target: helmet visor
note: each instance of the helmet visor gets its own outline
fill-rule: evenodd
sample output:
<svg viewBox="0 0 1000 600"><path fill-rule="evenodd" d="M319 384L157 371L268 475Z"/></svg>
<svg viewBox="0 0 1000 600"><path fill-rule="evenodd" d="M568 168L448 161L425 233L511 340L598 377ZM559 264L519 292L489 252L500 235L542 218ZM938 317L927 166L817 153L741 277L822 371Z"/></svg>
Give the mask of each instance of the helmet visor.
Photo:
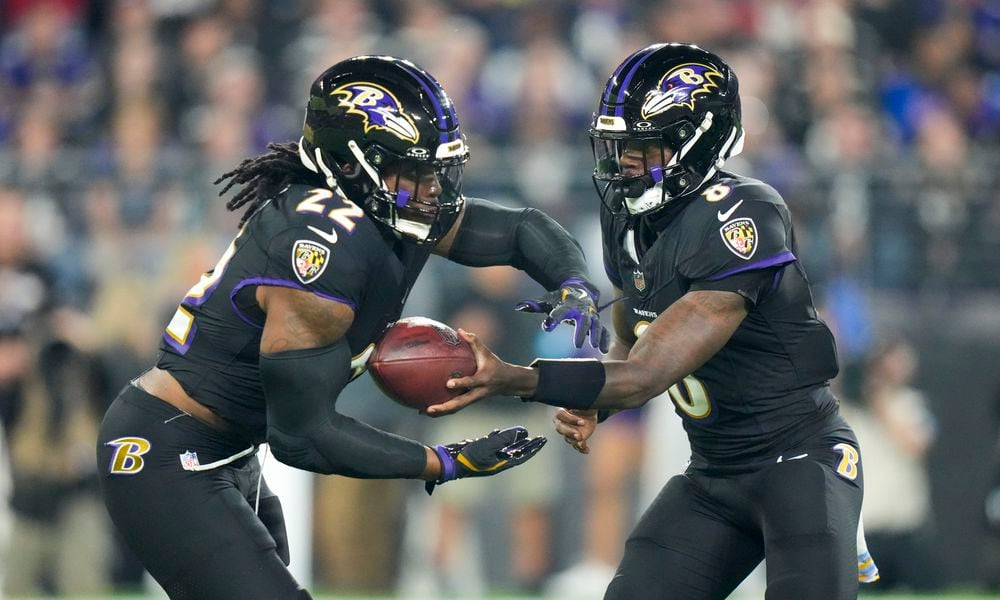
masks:
<svg viewBox="0 0 1000 600"><path fill-rule="evenodd" d="M654 185L662 180L664 168L673 156L673 152L661 139L625 138L613 138L592 136L592 147L595 163L594 178L599 181L616 182L626 184L645 179L648 185Z"/></svg>

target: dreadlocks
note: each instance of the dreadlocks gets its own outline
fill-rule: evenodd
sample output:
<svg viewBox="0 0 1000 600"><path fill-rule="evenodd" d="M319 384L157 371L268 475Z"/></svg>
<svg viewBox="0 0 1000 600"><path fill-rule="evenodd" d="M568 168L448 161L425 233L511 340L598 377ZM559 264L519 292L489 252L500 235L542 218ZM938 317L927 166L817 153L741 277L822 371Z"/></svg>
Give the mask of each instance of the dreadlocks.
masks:
<svg viewBox="0 0 1000 600"><path fill-rule="evenodd" d="M258 208L290 184L299 183L323 187L327 184L322 177L304 167L299 158L297 142L271 143L266 147L270 152L251 158L245 159L234 169L221 175L213 184L219 184L230 179L219 193L221 197L236 184L245 185L226 205L231 212L250 202L249 206L242 216L240 223L241 227Z"/></svg>

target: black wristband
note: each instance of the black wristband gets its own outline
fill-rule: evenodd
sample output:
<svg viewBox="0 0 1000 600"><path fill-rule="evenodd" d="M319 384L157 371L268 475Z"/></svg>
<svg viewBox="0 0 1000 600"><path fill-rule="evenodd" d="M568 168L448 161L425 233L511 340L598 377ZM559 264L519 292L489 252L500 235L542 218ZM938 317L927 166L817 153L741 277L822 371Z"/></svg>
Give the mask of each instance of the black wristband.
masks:
<svg viewBox="0 0 1000 600"><path fill-rule="evenodd" d="M523 400L532 401L572 409L590 409L604 386L606 374L604 364L596 359L568 359L556 360L536 359L530 366L538 370L538 381L534 395Z"/></svg>
<svg viewBox="0 0 1000 600"><path fill-rule="evenodd" d="M606 421L613 413L611 409L600 409L597 413L597 422L602 423Z"/></svg>

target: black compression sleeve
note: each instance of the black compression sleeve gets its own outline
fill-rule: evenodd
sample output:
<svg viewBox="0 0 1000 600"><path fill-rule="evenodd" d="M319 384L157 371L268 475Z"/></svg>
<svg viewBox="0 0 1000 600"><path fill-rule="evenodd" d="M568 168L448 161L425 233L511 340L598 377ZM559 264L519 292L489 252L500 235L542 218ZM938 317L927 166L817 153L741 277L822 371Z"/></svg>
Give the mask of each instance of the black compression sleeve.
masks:
<svg viewBox="0 0 1000 600"><path fill-rule="evenodd" d="M477 198L467 198L464 216L448 256L450 260L464 265L476 267L500 265L510 265L522 270L548 290L557 289L563 281L574 278L580 279L590 286L584 254L577 240L559 224L543 212L533 208L515 209Z"/></svg>
<svg viewBox="0 0 1000 600"><path fill-rule="evenodd" d="M274 456L282 462L301 469L324 474L337 474L359 478L419 478L426 466L426 451L424 446L414 441L377 429L335 412L335 399L349 380L351 354L346 342L342 340L329 346L312 349L260 355L260 369L267 407L267 438Z"/></svg>

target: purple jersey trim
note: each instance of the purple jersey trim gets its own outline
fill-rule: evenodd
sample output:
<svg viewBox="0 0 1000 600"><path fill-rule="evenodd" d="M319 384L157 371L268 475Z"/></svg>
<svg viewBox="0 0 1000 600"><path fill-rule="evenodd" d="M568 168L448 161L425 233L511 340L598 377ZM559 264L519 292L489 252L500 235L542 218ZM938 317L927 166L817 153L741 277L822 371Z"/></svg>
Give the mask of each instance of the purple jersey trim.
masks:
<svg viewBox="0 0 1000 600"><path fill-rule="evenodd" d="M745 265L708 278L708 281L717 281L735 274L752 270L764 269L769 267L782 265L793 262L797 260L794 254L790 251L786 251L772 257L753 263Z"/></svg>
<svg viewBox="0 0 1000 600"><path fill-rule="evenodd" d="M181 304L195 307L199 307L207 301L218 286L222 278L221 274L212 285L205 289L201 296L194 297L192 296L186 296L182 299Z"/></svg>
<svg viewBox="0 0 1000 600"><path fill-rule="evenodd" d="M356 304L346 299L322 293L316 290L302 285L293 281L280 279L259 277L240 280L233 288L229 296L231 306L237 316L247 324L259 329L263 329L263 326L252 321L235 305L235 297L238 292L245 287L252 285L265 285L292 288L310 292L320 297L342 303L349 306L355 311L357 311Z"/></svg>
<svg viewBox="0 0 1000 600"><path fill-rule="evenodd" d="M197 330L197 323L193 321L191 327L187 334L185 343L181 344L168 333L165 331L163 334L163 338L167 344L175 350L181 355L185 355L191 346Z"/></svg>

